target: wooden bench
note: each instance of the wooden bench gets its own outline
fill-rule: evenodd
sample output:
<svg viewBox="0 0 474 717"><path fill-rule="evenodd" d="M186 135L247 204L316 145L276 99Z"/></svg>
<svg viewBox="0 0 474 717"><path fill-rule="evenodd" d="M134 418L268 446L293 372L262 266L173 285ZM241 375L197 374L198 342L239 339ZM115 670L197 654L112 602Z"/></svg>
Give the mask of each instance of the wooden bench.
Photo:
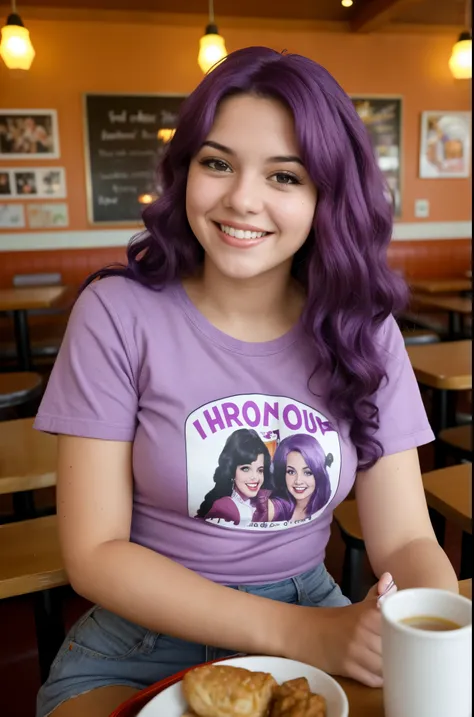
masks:
<svg viewBox="0 0 474 717"><path fill-rule="evenodd" d="M27 418L0 422L0 494L12 494L15 518L19 519L32 518L37 516L34 502L33 491L56 485L56 463L57 441L56 436L43 433L33 429L34 418Z"/></svg>
<svg viewBox="0 0 474 717"><path fill-rule="evenodd" d="M64 638L64 630L58 593L54 589L69 583L61 555L58 541L56 515L25 521L0 526L0 599L35 593L35 619L39 660L42 683L46 678L51 664Z"/></svg>
<svg viewBox="0 0 474 717"><path fill-rule="evenodd" d="M454 522L463 532L460 579L471 577L472 507L471 503L472 485L472 464L462 464L441 469L423 474L423 483L428 506L433 509L443 518ZM359 519L356 500L346 499L334 510L334 519L340 531L346 547L341 585L344 593L352 600L360 597L360 581L365 552L365 545ZM438 540L441 536L437 529Z"/></svg>

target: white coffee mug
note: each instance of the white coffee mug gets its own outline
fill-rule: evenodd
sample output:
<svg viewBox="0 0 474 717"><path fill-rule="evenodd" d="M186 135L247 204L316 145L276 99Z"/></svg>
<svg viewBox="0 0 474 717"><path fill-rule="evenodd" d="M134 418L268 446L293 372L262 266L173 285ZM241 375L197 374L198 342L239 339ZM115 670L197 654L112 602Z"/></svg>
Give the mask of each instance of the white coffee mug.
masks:
<svg viewBox="0 0 474 717"><path fill-rule="evenodd" d="M444 590L423 588L398 591L382 600L382 638L385 717L472 717L472 604L469 599ZM455 623L460 628L443 631L433 631L420 629L400 621L421 616L437 617Z"/></svg>

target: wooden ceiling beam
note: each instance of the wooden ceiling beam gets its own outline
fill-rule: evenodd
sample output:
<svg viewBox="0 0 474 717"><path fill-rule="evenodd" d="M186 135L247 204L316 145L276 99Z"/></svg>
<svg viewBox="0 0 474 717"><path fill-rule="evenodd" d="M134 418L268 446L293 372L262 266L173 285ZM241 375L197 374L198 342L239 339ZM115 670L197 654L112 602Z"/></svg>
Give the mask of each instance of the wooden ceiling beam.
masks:
<svg viewBox="0 0 474 717"><path fill-rule="evenodd" d="M389 22L407 6L422 0L366 0L355 13L350 24L352 32L373 32Z"/></svg>

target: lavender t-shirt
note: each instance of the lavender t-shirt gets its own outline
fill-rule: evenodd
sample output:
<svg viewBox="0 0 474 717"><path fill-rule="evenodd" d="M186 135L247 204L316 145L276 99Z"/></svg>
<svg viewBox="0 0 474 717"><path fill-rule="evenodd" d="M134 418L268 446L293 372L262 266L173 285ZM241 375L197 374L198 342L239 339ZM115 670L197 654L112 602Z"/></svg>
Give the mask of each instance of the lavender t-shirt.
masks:
<svg viewBox="0 0 474 717"><path fill-rule="evenodd" d="M348 436L348 425L334 420L325 398L330 376L321 374L308 390L308 380L315 363L314 350L300 323L281 338L263 343L247 343L230 337L211 325L195 307L179 282L157 293L123 277L111 277L90 285L77 300L34 427L47 432L108 440L133 441L134 498L131 540L154 550L215 581L226 584L259 584L281 580L315 567L324 560L334 508L347 496L353 485L357 467L356 451ZM388 455L434 440L398 326L392 317L386 321L377 338L390 381L382 383L376 397L381 422L377 437ZM302 461L313 468L314 479L305 481L309 492L325 480L324 503L309 500L311 515L293 512L297 502L272 496L275 475L272 460L278 445L291 436L294 451L301 442ZM254 466L263 478L250 478L250 498L234 487L226 495L212 496L203 515L196 517L202 502L214 487L215 469L230 460L225 450L247 440L262 447Z"/></svg>

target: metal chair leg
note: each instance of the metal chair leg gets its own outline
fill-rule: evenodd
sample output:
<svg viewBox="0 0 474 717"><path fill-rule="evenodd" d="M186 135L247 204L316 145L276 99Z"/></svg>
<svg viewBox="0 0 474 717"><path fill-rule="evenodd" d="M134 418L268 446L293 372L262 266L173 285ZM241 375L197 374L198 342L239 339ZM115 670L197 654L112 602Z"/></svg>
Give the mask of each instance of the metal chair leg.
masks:
<svg viewBox="0 0 474 717"><path fill-rule="evenodd" d="M51 665L65 637L61 606L60 593L59 589L49 589L35 593L35 617L37 644L41 683L42 685L48 676Z"/></svg>
<svg viewBox="0 0 474 717"><path fill-rule="evenodd" d="M361 600L363 564L365 552L364 548L346 543L346 548L344 557L342 578L341 583L341 589L344 595L348 597L353 603Z"/></svg>

